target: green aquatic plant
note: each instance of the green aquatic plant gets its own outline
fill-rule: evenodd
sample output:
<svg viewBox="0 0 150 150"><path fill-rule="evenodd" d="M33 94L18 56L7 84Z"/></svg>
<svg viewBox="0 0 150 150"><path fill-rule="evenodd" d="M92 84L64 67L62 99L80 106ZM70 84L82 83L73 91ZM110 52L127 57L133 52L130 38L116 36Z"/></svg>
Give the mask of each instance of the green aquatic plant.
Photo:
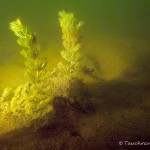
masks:
<svg viewBox="0 0 150 150"><path fill-rule="evenodd" d="M36 86L33 84L27 83L24 85L20 85L15 91L11 101L11 109L14 115L15 114L17 116L25 116L25 117L30 119L31 120L37 119L45 116L45 115L53 110L52 103L52 98L50 89L47 89L43 86L45 85L38 84L40 85Z"/></svg>
<svg viewBox="0 0 150 150"><path fill-rule="evenodd" d="M36 36L33 34L28 33L28 29L24 26L20 20L21 19L17 19L16 21L10 23L10 28L15 34L18 38L17 43L24 48L21 52L21 54L25 57L26 75L28 79L27 83L20 85L14 89L10 88L5 88L0 99L0 114L1 112L0 120L11 114L12 114L17 117L22 119L28 124L32 122L33 120L41 118L53 110L52 101L53 99L52 94L53 96L53 91L54 89L52 85L48 80L48 78L52 75L46 69L47 61L44 57L44 59L39 56L40 50L39 44L37 43Z"/></svg>
<svg viewBox="0 0 150 150"><path fill-rule="evenodd" d="M70 77L75 77L78 75L79 65L79 61L80 61L82 57L81 58L81 53L80 51L82 47L81 40L81 36L80 32L83 25L83 22L78 22L76 18L75 18L73 13L68 13L64 11L61 11L57 14L59 15L59 19L60 27L61 27L63 36L62 35L64 50L61 51L61 55L67 62L67 64L63 64L61 61L58 65L58 66L63 72L65 74L69 76Z"/></svg>
<svg viewBox="0 0 150 150"><path fill-rule="evenodd" d="M28 125L34 120L42 118L49 113L53 111L53 107L52 102L53 99L51 87L53 87L49 84L35 84L27 83L23 85L19 85L16 89L6 88L4 90L2 95L0 99L0 121L2 122L3 118L4 120L8 115L16 117L19 119L22 119L23 122Z"/></svg>
<svg viewBox="0 0 150 150"><path fill-rule="evenodd" d="M62 63L60 62L58 66L61 71L61 76L57 71L54 77L55 69L52 73L46 70L47 62L47 58L40 58L40 47L37 41L35 34L30 33L27 27L23 25L20 19L17 20L10 23L10 28L18 38L17 41L18 44L24 48L20 53L25 59L25 64L26 70L25 74L27 78L27 82L15 88L5 88L0 99L0 122L3 122L3 118L8 118L8 116L13 116L21 120L29 125L34 121L42 119L53 111L53 101L58 97L67 100L67 104L69 104L75 108L85 110L88 104L88 96L86 87L84 83L79 78L79 74L80 60L82 59L81 52L82 45L81 42L81 36L80 32L84 22L78 22L72 13L67 13L64 11L58 13L59 15L59 20L63 35L62 37L63 41L64 50L61 51L61 55L66 61L66 63Z"/></svg>
<svg viewBox="0 0 150 150"><path fill-rule="evenodd" d="M27 27L25 27L22 23L20 19L17 19L17 20L10 23L10 28L18 38L17 41L18 44L24 48L20 53L24 56L26 60L25 63L26 69L26 73L25 73L28 78L30 82L35 83L41 82L47 78L48 74L45 68L47 64L47 59L45 58L41 58L39 55L40 51L40 47L38 43L37 44L37 39L35 35L36 34L29 33Z"/></svg>
<svg viewBox="0 0 150 150"><path fill-rule="evenodd" d="M83 57L81 53L82 46L81 39L82 39L81 35L81 31L83 24L83 22L76 19L73 13L68 13L64 11L60 11L58 14L59 18L59 21L62 32L62 37L64 50L61 51L61 55L65 60L66 61L65 63L61 62L58 64L58 66L61 71L61 76L66 76L68 77L64 79L63 82L57 91L61 91L62 96L67 99L70 105L77 109L79 109L82 111L86 111L88 104L88 97L87 90L85 85L82 81L80 74L81 74L81 60Z"/></svg>

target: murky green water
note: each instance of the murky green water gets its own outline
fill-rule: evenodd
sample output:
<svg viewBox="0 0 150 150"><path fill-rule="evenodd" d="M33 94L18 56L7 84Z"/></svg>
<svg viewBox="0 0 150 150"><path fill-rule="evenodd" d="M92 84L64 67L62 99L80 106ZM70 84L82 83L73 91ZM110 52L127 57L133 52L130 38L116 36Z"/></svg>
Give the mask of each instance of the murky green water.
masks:
<svg viewBox="0 0 150 150"><path fill-rule="evenodd" d="M0 69L1 73L0 78L0 82L5 84L2 86L17 84L22 81L20 75L24 69L23 59L19 53L20 48L16 42L16 38L9 29L9 22L13 21L17 18L19 18L29 27L32 32L36 32L40 44L43 51L43 55L47 55L49 59L49 66L54 67L60 59L59 53L62 48L61 34L61 30L59 26L57 12L64 9L69 12L73 12L78 19L84 21L83 34L83 44L84 46L83 51L89 62L91 58L99 64L102 78L109 80L113 80L121 78L126 78L132 75L132 79L138 77L137 79L149 78L149 59L150 53L149 51L150 47L149 43L150 31L150 21L149 17L150 13L150 0L91 0L42 0L0 0ZM6 79L7 83L5 83Z"/></svg>
<svg viewBox="0 0 150 150"><path fill-rule="evenodd" d="M79 150L84 149L88 150L95 149L117 149L116 145L120 147L124 145L118 145L119 140L138 142L148 142L150 133L149 131L150 107L150 40L150 0L0 0L0 103L0 150L13 149L53 149L71 149ZM84 22L82 33L82 37L83 49L82 48L83 58L82 63L87 65L89 68L80 74L84 84L78 80L68 80L58 72L52 79L46 76L44 71L45 61L40 61L36 60L32 71L32 67L25 68L24 59L19 53L23 48L16 43L17 38L9 28L9 23L19 18L27 26L29 30L36 34L41 47L41 55L48 58L48 70L52 71L58 64L63 59L59 53L63 50L62 39L62 34L58 19L58 12L62 10L74 13L76 18ZM27 69L34 72L33 77L37 77L33 83L27 83L24 73ZM43 72L42 73L43 80L36 84L40 78L40 68ZM71 78L71 66L68 73ZM55 113L48 115L51 110ZM23 128L30 124L30 128ZM28 60L29 66L33 65ZM31 57L33 63L34 57ZM29 78L32 79L32 73ZM43 129L44 124L47 124ZM1 92L6 88L3 93ZM42 128L42 130L37 129Z"/></svg>

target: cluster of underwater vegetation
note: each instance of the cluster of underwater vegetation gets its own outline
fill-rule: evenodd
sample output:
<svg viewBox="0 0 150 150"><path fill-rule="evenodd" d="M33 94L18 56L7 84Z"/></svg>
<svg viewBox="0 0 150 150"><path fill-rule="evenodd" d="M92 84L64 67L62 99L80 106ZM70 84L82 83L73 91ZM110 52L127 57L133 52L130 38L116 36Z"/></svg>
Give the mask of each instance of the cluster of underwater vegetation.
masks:
<svg viewBox="0 0 150 150"><path fill-rule="evenodd" d="M87 107L88 100L86 88L82 80L79 76L81 55L80 51L82 46L81 45L81 36L80 32L84 22L78 22L72 13L66 13L65 11L61 11L57 14L59 15L59 20L63 35L63 42L64 50L61 51L61 55L67 63L60 62L56 68L51 71L46 71L47 62L47 58L40 58L40 46L37 41L36 35L29 32L27 27L23 25L20 19L17 20L10 23L10 28L14 33L18 39L17 38L17 43L24 48L20 53L25 59L25 68L26 66L25 75L27 82L24 84L20 85L14 89L15 88L5 88L0 99L0 116L1 126L3 126L7 117L12 116L22 120L24 124L29 125L35 120L40 119L48 115L54 110L53 103L56 97L60 97L60 100L65 98L71 106L74 106L78 109L83 109Z"/></svg>
<svg viewBox="0 0 150 150"><path fill-rule="evenodd" d="M83 26L83 22L78 22L77 20L72 13L67 13L64 11L62 11L58 13L59 17L60 26L62 30L63 36L62 35L64 50L61 51L61 55L67 62L67 64L63 64L61 61L58 65L58 66L63 73L63 74L68 76L71 77L76 77L78 76L79 68L80 63L78 62L82 59L81 55L81 51L80 53L82 47L81 40L81 34L80 34L82 26Z"/></svg>
<svg viewBox="0 0 150 150"><path fill-rule="evenodd" d="M20 53L25 57L26 77L27 75L28 80L33 83L36 83L44 81L48 76L48 73L45 68L46 68L47 62L46 58L41 58L39 55L40 51L40 47L38 43L37 42L36 36L33 34L28 33L28 31L27 27L23 26L23 25L20 20L21 19L17 19L16 21L10 23L10 28L18 38L17 41L18 44L24 48Z"/></svg>
<svg viewBox="0 0 150 150"><path fill-rule="evenodd" d="M5 119L8 115L12 115L21 119L23 119L24 123L29 124L33 120L42 117L48 113L53 110L52 103L52 90L51 86L48 85L50 84L46 84L47 80L51 75L46 69L47 62L45 58L44 59L39 56L40 48L39 44L37 43L36 36L33 34L28 33L28 29L24 26L20 20L21 19L17 19L16 21L10 23L10 28L15 34L18 38L17 43L24 48L21 52L21 55L23 55L25 59L25 67L26 65L25 77L27 78L27 82L24 84L20 85L15 89L9 88L5 88L3 93L1 97L1 117L0 119Z"/></svg>

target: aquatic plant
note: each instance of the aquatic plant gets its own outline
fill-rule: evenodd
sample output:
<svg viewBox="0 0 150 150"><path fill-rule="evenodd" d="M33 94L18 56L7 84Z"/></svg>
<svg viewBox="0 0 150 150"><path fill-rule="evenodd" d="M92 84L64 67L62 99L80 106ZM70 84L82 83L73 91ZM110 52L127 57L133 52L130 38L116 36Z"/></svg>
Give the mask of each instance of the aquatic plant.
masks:
<svg viewBox="0 0 150 150"><path fill-rule="evenodd" d="M48 70L47 72L46 69L47 61L44 57L44 59L39 56L40 48L38 42L37 44L36 36L33 34L28 33L28 29L24 26L20 20L21 19L17 19L16 21L10 23L10 28L15 34L18 38L17 43L21 46L25 48L21 51L21 54L25 57L26 75L28 79L27 83L20 85L15 89L9 88L5 88L0 99L0 110L1 114L0 118L1 120L7 116L11 114L12 114L17 117L23 119L24 123L30 124L33 120L44 117L47 114L53 110L52 102L53 96L52 98L54 88L53 88L52 84L48 81L47 80L50 76L51 75Z"/></svg>
<svg viewBox="0 0 150 150"><path fill-rule="evenodd" d="M61 11L57 14L59 15L59 19L60 27L61 27L63 36L62 35L64 50L61 51L61 55L67 62L67 64L63 64L61 61L58 65L58 66L64 74L70 77L75 77L78 75L79 65L79 61L82 59L80 51L82 47L81 40L81 36L80 32L83 25L83 22L78 22L76 18L75 18L73 13L68 13L64 11Z"/></svg>
<svg viewBox="0 0 150 150"><path fill-rule="evenodd" d="M27 83L20 85L14 89L10 88L5 88L0 99L0 121L1 121L10 115L20 119L28 125L35 121L42 119L53 111L53 101L59 97L66 100L69 105L80 110L85 111L88 107L88 97L87 90L85 85L79 77L79 71L80 61L82 58L80 50L81 50L81 37L80 32L83 22L78 22L72 13L66 13L64 10L59 13L59 20L63 35L63 42L64 50L61 51L61 56L65 59L67 63L59 63L59 67L61 70L61 76L57 75L60 73L56 72L56 76L52 75L55 71L51 72L46 70L47 60L46 58L40 58L40 47L37 41L35 34L29 33L27 27L23 25L20 19L17 20L10 23L10 28L18 38L17 41L18 44L24 48L20 53L24 56L25 60L25 64L26 70L25 74L27 78Z"/></svg>
<svg viewBox="0 0 150 150"><path fill-rule="evenodd" d="M39 84L40 85L36 86L33 84L27 83L24 85L20 85L15 91L11 101L11 108L14 115L19 116L24 116L29 119L30 119L29 121L39 118L43 117L48 113L53 110L52 103L52 97L49 89L46 89L43 85Z"/></svg>
<svg viewBox="0 0 150 150"><path fill-rule="evenodd" d="M9 88L5 88L0 99L0 121L3 122L8 115L13 116L17 118L22 120L26 125L30 125L33 120L39 119L45 117L45 115L46 115L53 111L53 105L52 105L54 93L54 87L52 83L47 81L48 82L43 82L36 84L35 84L28 82L22 85L20 85L16 88L15 89Z"/></svg>
<svg viewBox="0 0 150 150"><path fill-rule="evenodd" d="M40 47L38 43L37 44L37 39L34 33L28 33L28 29L22 23L20 19L17 19L17 20L10 23L10 28L18 38L17 41L18 44L24 48L20 53L24 56L26 60L25 63L26 69L26 73L25 73L28 78L30 82L35 83L41 82L47 78L48 77L48 73L45 68L47 64L47 59L45 58L41 58L39 55L40 51Z"/></svg>
<svg viewBox="0 0 150 150"><path fill-rule="evenodd" d="M60 26L62 31L62 37L64 50L61 51L61 56L66 60L65 64L64 62L59 62L58 67L61 71L61 78L62 76L64 77L62 85L59 86L57 91L61 91L62 96L67 99L71 106L84 112L88 111L86 110L89 104L88 100L89 96L87 93L87 89L81 78L81 67L82 65L81 60L83 57L81 53L82 46L81 39L81 31L83 24L83 22L76 19L73 13L68 13L63 10L58 13Z"/></svg>

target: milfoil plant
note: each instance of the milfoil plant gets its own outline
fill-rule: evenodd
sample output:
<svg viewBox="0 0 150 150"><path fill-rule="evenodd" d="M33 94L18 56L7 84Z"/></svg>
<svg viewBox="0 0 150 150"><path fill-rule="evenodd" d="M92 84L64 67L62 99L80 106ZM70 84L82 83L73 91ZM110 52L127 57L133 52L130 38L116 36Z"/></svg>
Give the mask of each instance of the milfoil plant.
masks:
<svg viewBox="0 0 150 150"><path fill-rule="evenodd" d="M61 70L63 75L66 75L72 78L72 77L76 77L78 76L79 66L79 61L80 61L82 57L80 52L82 47L81 40L81 34L80 34L83 24L83 22L78 22L76 18L75 18L73 13L68 13L64 11L60 11L58 14L59 16L59 20L60 26L62 30L62 35L64 50L61 51L61 55L66 61L66 63L65 64L61 62L58 65L58 66Z"/></svg>
<svg viewBox="0 0 150 150"><path fill-rule="evenodd" d="M17 19L17 20L10 23L10 28L14 33L17 37L18 38L17 41L18 44L23 47L23 50L20 52L25 58L26 73L25 73L27 77L30 82L35 83L41 82L46 79L48 75L46 69L47 62L46 58L41 58L39 55L40 51L40 47L38 43L37 44L37 39L34 33L29 33L27 27L25 27L22 23L20 19Z"/></svg>
<svg viewBox="0 0 150 150"><path fill-rule="evenodd" d="M17 38L17 43L24 48L21 52L21 53L25 58L25 62L26 72L25 74L27 78L27 82L25 84L21 85L20 85L14 89L10 88L5 88L0 99L0 121L2 122L3 118L7 116L13 116L18 117L24 121L29 125L32 121L43 117L53 110L52 102L53 98L53 90L54 90L53 86L50 81L48 81L51 75L46 69L47 61L45 58L41 58L40 55L40 47L34 34L28 32L28 29L22 23L20 19L17 19L17 20L10 23L10 29L14 32L18 39Z"/></svg>

